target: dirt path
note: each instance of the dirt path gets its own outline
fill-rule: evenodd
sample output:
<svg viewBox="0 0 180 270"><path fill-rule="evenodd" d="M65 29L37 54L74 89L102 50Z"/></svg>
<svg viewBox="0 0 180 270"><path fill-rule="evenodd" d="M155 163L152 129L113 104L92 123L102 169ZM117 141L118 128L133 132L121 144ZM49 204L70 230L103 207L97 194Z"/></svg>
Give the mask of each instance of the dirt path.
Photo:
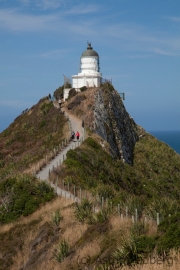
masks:
<svg viewBox="0 0 180 270"><path fill-rule="evenodd" d="M62 108L62 110L68 118L69 116L70 129L70 133L72 130L76 133L78 130L80 134L80 138L79 141L71 141L55 158L44 168L35 176L40 180L44 181L48 181L49 175L49 171L51 171L56 167L63 163L63 162L66 158L66 156L67 152L71 149L74 149L80 145L84 139L84 130L82 127L82 120L77 117L71 114L67 111L67 109ZM73 198L74 196L70 193L60 188L52 183L49 184L55 189L55 190L57 194L67 198ZM74 198L75 200L79 200L78 198Z"/></svg>
<svg viewBox="0 0 180 270"><path fill-rule="evenodd" d="M82 120L69 112L66 108L62 108L62 112L63 111L65 112L65 116L66 114L69 118L71 125L71 131L74 131L76 134L77 130L80 134L80 137L83 137L84 135L84 129L82 127Z"/></svg>

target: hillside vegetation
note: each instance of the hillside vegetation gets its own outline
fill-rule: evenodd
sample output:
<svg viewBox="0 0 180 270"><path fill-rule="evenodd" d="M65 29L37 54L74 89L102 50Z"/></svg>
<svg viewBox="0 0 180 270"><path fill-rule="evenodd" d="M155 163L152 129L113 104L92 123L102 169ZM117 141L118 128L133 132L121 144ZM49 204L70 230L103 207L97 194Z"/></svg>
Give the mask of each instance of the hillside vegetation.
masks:
<svg viewBox="0 0 180 270"><path fill-rule="evenodd" d="M77 101L77 96L85 95L69 110L77 115L82 114L86 120L87 138L78 148L69 151L63 164L53 171L50 176L50 181L58 181L58 185L68 189L73 193L76 186L76 194L85 194L80 204L56 196L48 184L38 182L34 177L25 173L28 167L61 142L69 133L67 121L63 114L53 106L52 102L45 98L32 108L18 117L0 136L1 155L0 212L0 269L30 269L68 269L95 269L99 270L112 269L141 269L145 270L170 269L175 270L178 263L178 252L180 245L180 156L165 144L159 141L136 124L130 119L123 106L118 107L126 119L120 127L124 129L119 129L119 122L115 119L112 109L107 113L108 125L112 116L114 134L121 134L126 127L125 123L128 121L127 136L133 135L137 142L128 149L126 143L135 141L130 138L126 141L124 137L116 141L116 145L126 151L132 151L133 163L129 165L125 159L115 155L111 145L111 137L107 140L98 134L98 128L94 134L93 123L94 97L99 89L89 89L77 95L67 102L67 106L73 102ZM115 90L106 86L107 95L115 95ZM160 223L157 227L157 213L159 214ZM151 258L155 258L155 264L150 263ZM89 110L85 113L86 106L88 101ZM96 119L96 124L100 121Z"/></svg>
<svg viewBox="0 0 180 270"><path fill-rule="evenodd" d="M63 139L69 136L69 131L68 124L67 120L62 113L53 106L53 102L46 98L42 98L38 103L28 110L19 115L9 127L0 134L0 178L1 180L8 177L16 172L23 172L29 168L32 165L38 161L46 154L53 150L55 146L62 142Z"/></svg>

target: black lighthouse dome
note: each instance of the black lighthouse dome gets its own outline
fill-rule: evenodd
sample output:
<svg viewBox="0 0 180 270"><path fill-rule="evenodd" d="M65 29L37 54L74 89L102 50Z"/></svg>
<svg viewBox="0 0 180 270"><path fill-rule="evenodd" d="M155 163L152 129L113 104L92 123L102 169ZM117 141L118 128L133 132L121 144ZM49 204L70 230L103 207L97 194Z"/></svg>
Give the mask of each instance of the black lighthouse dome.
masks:
<svg viewBox="0 0 180 270"><path fill-rule="evenodd" d="M98 53L95 51L93 49L90 42L88 42L87 50L86 50L82 53L81 58L88 57L99 57Z"/></svg>

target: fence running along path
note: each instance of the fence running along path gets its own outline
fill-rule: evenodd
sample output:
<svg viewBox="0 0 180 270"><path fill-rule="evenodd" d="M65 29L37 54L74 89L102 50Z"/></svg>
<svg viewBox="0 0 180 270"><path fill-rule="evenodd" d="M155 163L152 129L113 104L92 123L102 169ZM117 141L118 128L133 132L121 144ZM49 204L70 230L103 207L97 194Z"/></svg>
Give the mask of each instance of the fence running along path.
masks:
<svg viewBox="0 0 180 270"><path fill-rule="evenodd" d="M63 197L68 198L73 198L73 200L78 201L80 199L71 193L59 187L58 186L57 181L54 183L50 182L49 179L50 174L53 170L61 165L66 158L66 156L67 152L71 149L75 149L76 147L80 146L82 142L83 142L86 135L86 132L84 128L82 128L82 122L78 118L64 112L65 116L68 118L69 128L70 134L73 129L74 131L79 130L80 132L80 138L77 142L76 138L73 142L70 137L69 137L63 140L61 144L55 147L53 151L52 151L47 155L31 169L31 173L36 176L39 180L43 181L47 181L55 190L57 194Z"/></svg>
<svg viewBox="0 0 180 270"><path fill-rule="evenodd" d="M81 131L81 137L79 141L72 141L70 137L65 139L62 143L56 147L42 160L35 166L33 168L31 172L34 175L41 181L47 181L54 189L57 194L58 195L67 199L72 199L73 202L81 202L82 199L87 199L93 202L93 208L94 212L99 212L100 210L104 210L109 208L111 212L118 215L122 221L125 219L131 219L132 223L136 223L141 220L145 223L156 222L157 227L160 222L160 217L158 212L157 215L156 220L154 220L145 216L140 218L138 214L138 209L134 209L134 214L132 215L129 213L128 208L122 209L119 204L114 207L112 203L111 199L101 197L98 195L94 196L87 191L75 186L69 183L62 180L60 184L58 178L53 180L51 183L50 178L50 173L60 166L66 158L66 154L70 149L74 149L79 146L84 140L86 136L86 130L81 126L82 122L76 117L64 112L66 117L68 118L69 123L69 127L70 133L73 129L74 131L78 130Z"/></svg>

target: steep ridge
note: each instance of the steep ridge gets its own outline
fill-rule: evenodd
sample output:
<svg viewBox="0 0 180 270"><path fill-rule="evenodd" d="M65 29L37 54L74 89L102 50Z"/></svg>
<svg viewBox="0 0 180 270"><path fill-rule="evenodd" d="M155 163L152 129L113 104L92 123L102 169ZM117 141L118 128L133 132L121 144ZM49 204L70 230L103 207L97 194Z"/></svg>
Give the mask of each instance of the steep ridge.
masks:
<svg viewBox="0 0 180 270"><path fill-rule="evenodd" d="M137 126L132 118L129 116L118 93L111 86L111 91L108 90L110 86L108 85L108 89L104 88L107 86L102 87L96 92L95 96L95 100L94 117L95 117L94 124L94 132L98 134L103 138L110 144L112 149L116 156L123 160L127 163L132 164L133 162L133 152L135 144L139 138L137 132Z"/></svg>
<svg viewBox="0 0 180 270"><path fill-rule="evenodd" d="M89 137L80 146L75 149L68 151L66 160L55 172L55 176L67 186L80 188L92 194L94 199L103 208L97 213L90 211L83 220L82 215L87 213L85 208L77 219L76 205L72 205L72 199L66 202L63 198L57 197L41 205L38 210L26 217L22 216L13 223L5 225L1 224L0 269L58 269L104 269L108 268L118 269L113 263L118 261L112 255L121 250L123 243L129 248L128 243L133 244L137 253L132 256L128 254L122 258L126 270L132 269L127 265L138 263L138 258L145 258L158 250L162 250L180 246L179 236L180 186L180 156L165 144L159 141L137 125L126 110L118 94L111 85L105 84L98 88L90 88L68 100L64 108L72 120L72 128L76 131L80 131L83 121ZM32 108L19 117L4 133L0 134L0 166L0 170L7 193L3 197L0 189L0 199L11 203L9 199L8 178L20 171L21 175L30 164L39 160L45 154L63 141L69 134L68 121L64 114L56 108L45 98ZM38 191L36 183L43 183L32 177L28 197L36 196L35 205L38 200L38 194L46 195L46 185ZM66 257L61 260L60 248L65 240L69 247ZM25 199L23 195L23 201L19 198L12 202L23 207ZM58 220L51 219L60 211L63 218ZM158 212L161 222L158 228L156 222ZM137 221L133 223L134 214L137 213ZM146 270L152 270L151 266L146 265ZM143 263L141 268L138 264L138 269L145 269ZM165 269L163 262L161 269ZM121 264L120 269L124 269Z"/></svg>
<svg viewBox="0 0 180 270"><path fill-rule="evenodd" d="M67 105L67 108L74 113L79 116L84 120L85 127L88 128L95 133L99 135L110 144L113 156L121 159L125 162L132 165L133 163L133 152L135 144L139 139L139 135L146 133L143 129L136 125L136 124L132 118L127 112L120 96L113 86L107 83L98 88L92 88L79 94L70 100Z"/></svg>

